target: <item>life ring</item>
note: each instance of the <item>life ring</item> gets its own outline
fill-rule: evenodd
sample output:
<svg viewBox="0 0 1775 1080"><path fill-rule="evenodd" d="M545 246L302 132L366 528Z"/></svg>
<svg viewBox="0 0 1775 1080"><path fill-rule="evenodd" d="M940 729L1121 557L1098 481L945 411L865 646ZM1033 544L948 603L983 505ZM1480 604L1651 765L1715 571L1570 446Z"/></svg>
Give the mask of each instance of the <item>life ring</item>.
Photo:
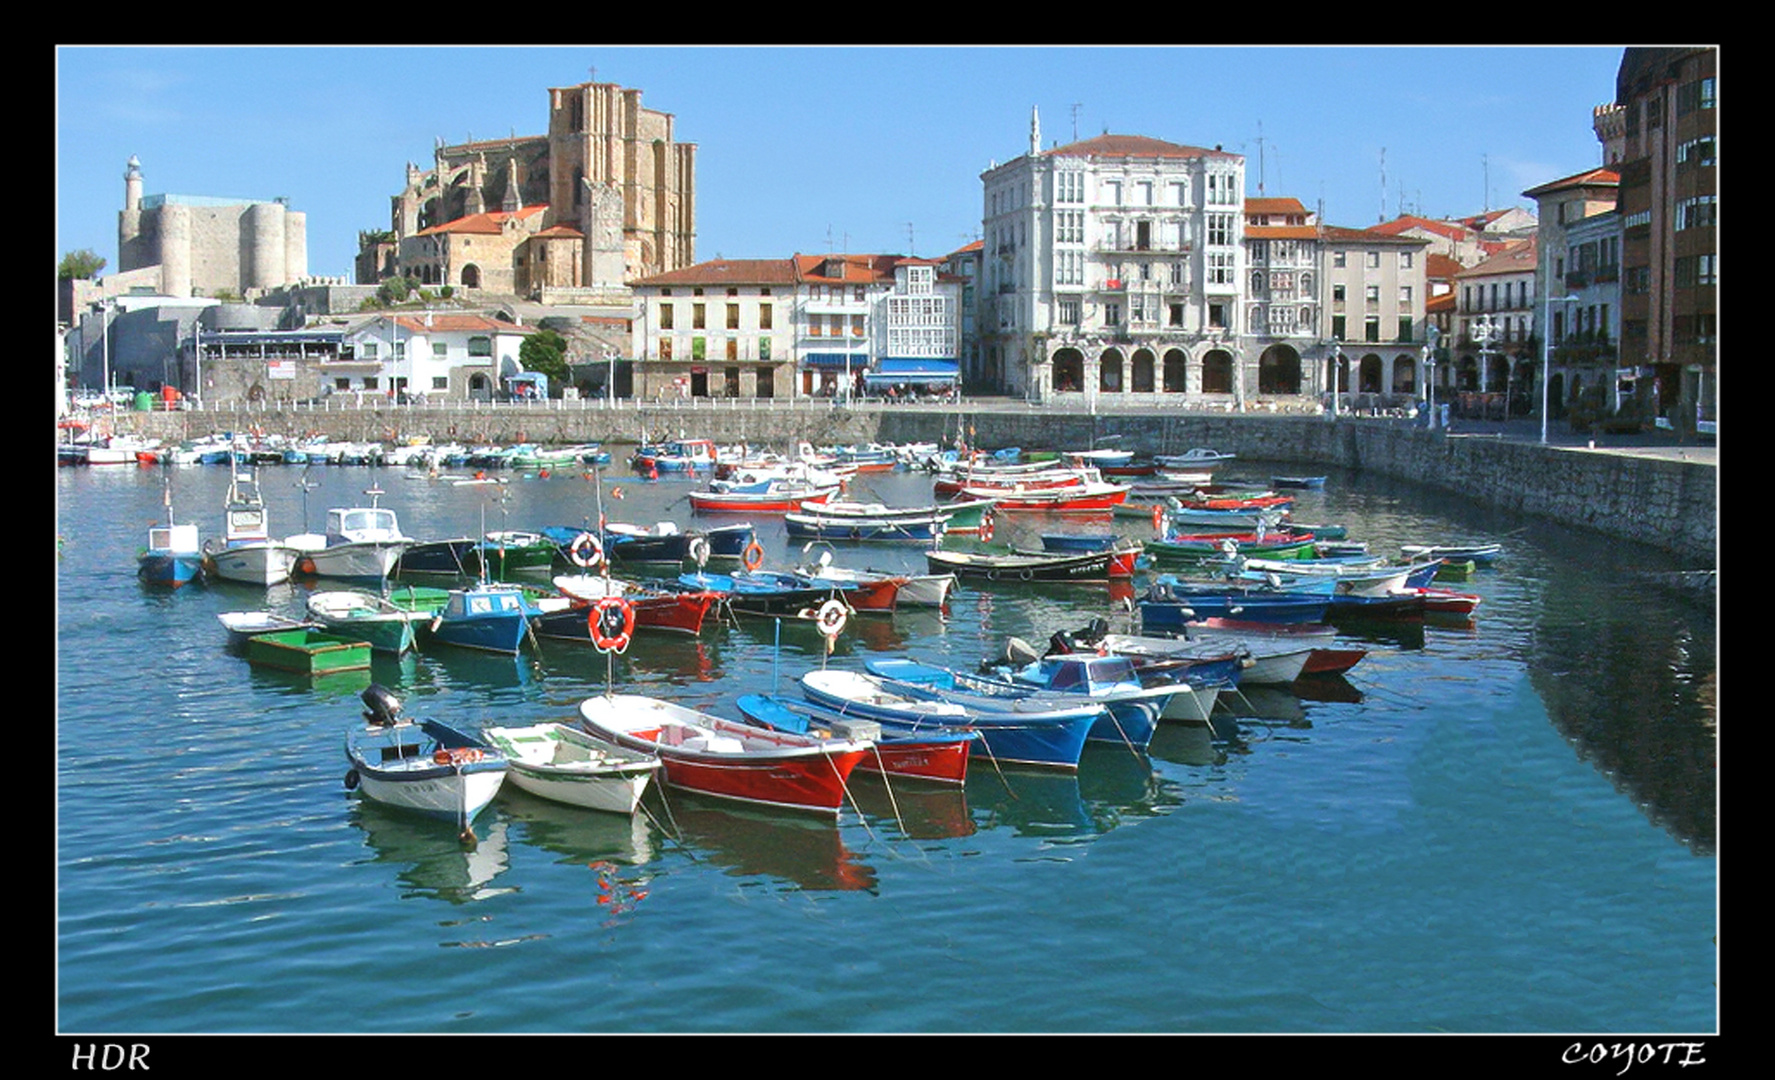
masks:
<svg viewBox="0 0 1775 1080"><path fill-rule="evenodd" d="M432 756L434 763L441 765L459 765L477 762L482 760L484 755L481 750L471 747L457 747L455 748L439 748Z"/></svg>
<svg viewBox="0 0 1775 1080"><path fill-rule="evenodd" d="M842 601L835 599L826 601L818 610L816 620L819 631L828 638L836 638L842 631L848 618L848 609Z"/></svg>
<svg viewBox="0 0 1775 1080"><path fill-rule="evenodd" d="M994 533L994 523L991 515L988 513L982 516L981 523L979 527L978 534L980 540L988 542L992 540Z"/></svg>
<svg viewBox="0 0 1775 1080"><path fill-rule="evenodd" d="M1164 509L1162 504L1154 504L1151 516L1154 529L1157 530L1162 529L1164 518Z"/></svg>
<svg viewBox="0 0 1775 1080"><path fill-rule="evenodd" d="M691 560L699 569L705 567L710 556L710 544L706 537L698 536L691 539L688 546L688 553Z"/></svg>
<svg viewBox="0 0 1775 1080"><path fill-rule="evenodd" d="M603 554L601 543L597 537L588 532L581 532L573 540L568 548L568 557L573 564L583 569L595 568L602 562Z"/></svg>
<svg viewBox="0 0 1775 1080"><path fill-rule="evenodd" d="M763 549L755 539L747 545L742 554L742 561L746 570L755 571L762 565L764 557Z"/></svg>
<svg viewBox="0 0 1775 1080"><path fill-rule="evenodd" d="M594 605L588 618L588 627L594 645L602 652L624 652L629 645L636 623L635 607L625 598L606 596Z"/></svg>

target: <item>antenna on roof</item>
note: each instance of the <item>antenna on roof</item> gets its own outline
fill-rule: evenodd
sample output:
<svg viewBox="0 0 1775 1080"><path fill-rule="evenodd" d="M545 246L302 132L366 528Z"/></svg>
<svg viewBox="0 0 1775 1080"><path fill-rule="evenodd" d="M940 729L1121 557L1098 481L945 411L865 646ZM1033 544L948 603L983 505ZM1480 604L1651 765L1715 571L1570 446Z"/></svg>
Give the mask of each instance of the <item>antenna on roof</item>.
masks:
<svg viewBox="0 0 1775 1080"><path fill-rule="evenodd" d="M1385 167L1385 150L1383 146L1380 151L1380 211L1377 222L1385 222L1385 186L1386 182Z"/></svg>
<svg viewBox="0 0 1775 1080"><path fill-rule="evenodd" d="M1072 103L1070 107L1072 119L1072 135L1074 143L1078 141L1078 116L1079 112L1082 107L1082 103Z"/></svg>
<svg viewBox="0 0 1775 1080"><path fill-rule="evenodd" d="M1257 141L1259 149L1260 169L1260 176L1258 188L1259 198L1263 197L1265 193L1264 152L1264 138L1262 132L1261 118L1258 122L1258 134Z"/></svg>

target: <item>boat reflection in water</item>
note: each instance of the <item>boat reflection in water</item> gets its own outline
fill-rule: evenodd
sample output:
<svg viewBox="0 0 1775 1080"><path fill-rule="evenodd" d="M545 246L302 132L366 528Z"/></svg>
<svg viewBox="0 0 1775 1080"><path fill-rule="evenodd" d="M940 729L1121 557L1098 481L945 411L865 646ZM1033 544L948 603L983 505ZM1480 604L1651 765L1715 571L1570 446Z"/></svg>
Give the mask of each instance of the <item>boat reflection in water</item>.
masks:
<svg viewBox="0 0 1775 1080"><path fill-rule="evenodd" d="M981 829L1008 827L1018 835L1068 841L1093 839L1125 824L1155 816L1164 808L1183 802L1167 783L1155 776L1148 758L1121 745L1087 744L1076 773L1026 769L994 770L987 761L971 762L965 790Z"/></svg>
<svg viewBox="0 0 1775 1080"><path fill-rule="evenodd" d="M474 845L463 845L454 826L386 808L367 799L352 799L351 822L363 831L372 862L398 864L397 878L404 888L403 896L423 896L463 905L515 890L490 887L491 882L508 869L507 824L501 819L489 825Z"/></svg>
<svg viewBox="0 0 1775 1080"><path fill-rule="evenodd" d="M667 792L657 789L649 795L648 803L661 794L663 808L656 812L662 822L676 827L680 841L697 850L703 861L725 868L729 874L744 877L769 877L808 891L874 891L877 887L877 872L848 849L835 822L821 817L740 805L675 788Z"/></svg>
<svg viewBox="0 0 1775 1080"><path fill-rule="evenodd" d="M1197 722L1167 722L1160 725L1148 747L1148 753L1157 760L1188 766L1212 766L1225 764L1228 759L1224 741L1218 746L1215 733L1208 724Z"/></svg>
<svg viewBox="0 0 1775 1080"><path fill-rule="evenodd" d="M922 783L865 772L859 769L849 780L849 790L859 810L873 820L872 828L884 824L898 827L906 838L917 840L959 838L972 835L976 830L964 787L947 784Z"/></svg>

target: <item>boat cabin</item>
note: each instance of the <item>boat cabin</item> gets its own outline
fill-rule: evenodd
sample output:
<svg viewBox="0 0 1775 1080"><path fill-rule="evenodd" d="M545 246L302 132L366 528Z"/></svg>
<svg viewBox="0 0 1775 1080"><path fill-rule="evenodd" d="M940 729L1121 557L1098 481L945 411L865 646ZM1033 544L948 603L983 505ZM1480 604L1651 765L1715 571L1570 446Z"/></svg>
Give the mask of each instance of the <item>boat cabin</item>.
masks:
<svg viewBox="0 0 1775 1080"><path fill-rule="evenodd" d="M1020 673L1020 680L1038 684L1055 691L1092 694L1121 689L1141 687L1139 676L1132 661L1122 656L1050 656L1037 661Z"/></svg>
<svg viewBox="0 0 1775 1080"><path fill-rule="evenodd" d="M445 617L460 618L524 611L520 594L516 590L482 589L472 589L452 592L444 610Z"/></svg>
<svg viewBox="0 0 1775 1080"><path fill-rule="evenodd" d="M193 524L152 527L149 532L148 549L155 551L182 552L197 552L200 548L198 528Z"/></svg>
<svg viewBox="0 0 1775 1080"><path fill-rule="evenodd" d="M404 539L399 529L397 516L393 510L384 508L348 508L328 510L327 536L330 543L355 542L397 541Z"/></svg>
<svg viewBox="0 0 1775 1080"><path fill-rule="evenodd" d="M229 504L225 512L225 526L226 538L231 541L252 541L269 539L265 510L260 503L238 502Z"/></svg>

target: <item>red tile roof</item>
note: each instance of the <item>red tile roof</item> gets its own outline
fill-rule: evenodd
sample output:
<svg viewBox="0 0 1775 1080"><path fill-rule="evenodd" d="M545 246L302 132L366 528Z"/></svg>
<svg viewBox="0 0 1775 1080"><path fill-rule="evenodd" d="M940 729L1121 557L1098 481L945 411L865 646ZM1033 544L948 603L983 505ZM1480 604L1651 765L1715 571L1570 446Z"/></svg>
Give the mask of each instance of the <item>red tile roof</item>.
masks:
<svg viewBox="0 0 1775 1080"><path fill-rule="evenodd" d="M533 329L481 315L469 314L433 313L428 316L424 314L402 314L391 317L397 325L414 333L437 332L462 332L485 331L529 334Z"/></svg>
<svg viewBox="0 0 1775 1080"><path fill-rule="evenodd" d="M508 220L521 220L529 218L548 209L547 205L535 205L513 212L495 211L467 216L422 230L416 235L459 234L496 235L502 233L504 224Z"/></svg>
<svg viewBox="0 0 1775 1080"><path fill-rule="evenodd" d="M1598 167L1567 177L1552 181L1524 191L1523 196L1531 198L1561 190L1580 187L1618 186L1620 179L1619 173L1608 168Z"/></svg>
<svg viewBox="0 0 1775 1080"><path fill-rule="evenodd" d="M1463 264L1451 257L1438 252L1430 252L1426 258L1426 279L1450 279L1464 269Z"/></svg>
<svg viewBox="0 0 1775 1080"><path fill-rule="evenodd" d="M1533 238L1505 244L1501 251L1470 268L1461 271L1455 276L1464 278L1512 273L1533 272L1537 266L1537 241Z"/></svg>
<svg viewBox="0 0 1775 1080"><path fill-rule="evenodd" d="M795 268L791 260L775 258L771 259L719 259L705 262L655 275L632 282L633 286L720 285L793 285L796 280Z"/></svg>
<svg viewBox="0 0 1775 1080"><path fill-rule="evenodd" d="M1404 215L1393 220L1374 226L1372 231L1390 235L1402 235L1414 229L1456 240L1463 240L1471 237L1471 230L1457 224L1410 215Z"/></svg>
<svg viewBox="0 0 1775 1080"><path fill-rule="evenodd" d="M1260 197L1244 199L1244 210L1247 215L1288 215L1292 214L1307 215L1307 210L1296 197Z"/></svg>
<svg viewBox="0 0 1775 1080"><path fill-rule="evenodd" d="M1235 158L1241 156L1217 149L1212 150L1177 144L1143 136L1106 134L1052 149L1043 153L1049 156L1080 157L1190 158L1209 157Z"/></svg>

